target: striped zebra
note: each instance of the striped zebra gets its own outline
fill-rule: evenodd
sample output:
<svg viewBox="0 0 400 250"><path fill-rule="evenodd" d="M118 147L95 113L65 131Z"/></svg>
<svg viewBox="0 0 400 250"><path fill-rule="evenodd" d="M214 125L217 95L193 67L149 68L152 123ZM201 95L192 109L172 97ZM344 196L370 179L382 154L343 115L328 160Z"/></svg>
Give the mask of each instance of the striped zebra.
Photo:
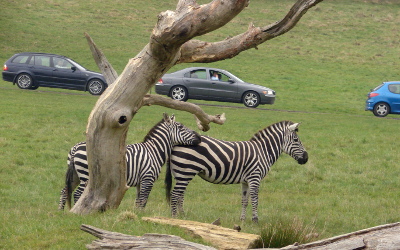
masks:
<svg viewBox="0 0 400 250"><path fill-rule="evenodd" d="M145 137L143 142L126 146L127 176L127 186L137 188L136 203L137 208L144 208L147 202L148 197L155 181L157 180L162 167L170 155L172 148L177 145L195 145L199 144L201 139L198 133L189 129L180 123L175 121L174 114L170 117L164 113L163 119L151 129ZM77 202L84 190L89 179L88 166L86 154L86 142L80 142L71 148L68 157L68 169L66 175L66 186L62 189L59 206L60 210L64 209L66 201L69 208L71 206L71 193L79 185L74 194L74 202Z"/></svg>
<svg viewBox="0 0 400 250"><path fill-rule="evenodd" d="M300 164L305 164L308 160L308 154L299 139L297 134L299 123L295 123L288 121L283 121L271 125L255 134L249 141L239 141L237 142L225 141L205 136L201 136L201 143L195 147L189 146L178 146L174 148L171 154L170 160L167 164L167 172L165 181L167 200L171 203L172 216L176 216L178 212L183 212L184 193L189 183L197 174L203 179L214 184L242 184L242 210L240 220L245 219L249 196L250 196L252 205L252 220L258 223L257 205L258 207L258 194L260 182L267 174L270 169L283 151L292 157ZM171 194L172 182L172 174L177 182Z"/></svg>

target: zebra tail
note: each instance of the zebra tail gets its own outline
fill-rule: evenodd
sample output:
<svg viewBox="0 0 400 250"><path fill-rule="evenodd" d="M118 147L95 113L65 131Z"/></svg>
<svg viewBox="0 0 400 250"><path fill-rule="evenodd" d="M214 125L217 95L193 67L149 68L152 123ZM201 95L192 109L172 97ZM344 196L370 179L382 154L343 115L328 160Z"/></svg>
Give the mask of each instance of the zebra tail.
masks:
<svg viewBox="0 0 400 250"><path fill-rule="evenodd" d="M67 195L66 202L69 209L71 209L71 199L73 188L72 189L72 184L74 180L75 168L73 161L70 161L70 164L68 165L68 169L66 173L66 179Z"/></svg>
<svg viewBox="0 0 400 250"><path fill-rule="evenodd" d="M166 198L169 205L170 203L171 196L172 182L172 175L170 165L170 158L167 162L166 167L166 175L164 183L165 184L166 194Z"/></svg>

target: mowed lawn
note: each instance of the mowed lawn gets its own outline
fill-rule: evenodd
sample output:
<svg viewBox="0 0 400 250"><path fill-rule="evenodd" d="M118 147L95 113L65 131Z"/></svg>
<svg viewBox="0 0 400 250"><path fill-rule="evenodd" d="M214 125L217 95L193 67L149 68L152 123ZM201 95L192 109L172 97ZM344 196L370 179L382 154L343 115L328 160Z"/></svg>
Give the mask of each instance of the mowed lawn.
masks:
<svg viewBox="0 0 400 250"><path fill-rule="evenodd" d="M239 222L241 206L240 185L212 185L197 177L190 183L185 198L186 215L180 218L210 223L220 217L223 226L232 228L234 224L240 224L243 232L259 234L261 229L275 222L290 222L295 220L314 227L319 239L378 225L400 221L399 208L399 116L390 115L386 118L377 118L364 110L366 95L370 89L387 80L399 80L399 41L400 6L398 1L338 1L324 1L307 13L292 31L260 46L258 50L249 50L232 59L209 65L229 70L246 81L270 87L277 92L276 104L252 109L243 108L243 104L225 104L230 107L208 106L223 103L188 100L200 105L209 114L226 114L227 120L223 126L211 124L211 130L202 134L226 140L248 140L259 130L282 119L301 123L299 136L309 153L309 163L301 165L284 153L261 184L259 199L259 225L252 224L249 206L247 221ZM87 119L98 97L83 92L43 88L33 91L22 91L8 82L0 81L0 216L2 224L0 231L0 249L82 249L95 238L79 229L81 224L87 224L108 230L137 235L148 233L174 234L196 242L205 243L174 227L143 222L141 216L170 216L170 209L166 201L163 187L164 169L152 192L146 209L142 211L134 210L135 189L129 189L119 209L83 216L57 210L60 190L63 188L68 150L77 142L84 141ZM3 24L0 28L0 60L4 62L15 53L25 51L46 52L66 55L93 70L96 68L82 32L89 32L119 73L130 57L134 57L147 42L159 12L175 8L175 2L103 1L21 1L4 3L1 15ZM208 41L217 41L245 31L251 21L257 26L264 26L283 17L294 1L266 1L256 0L250 2L249 7L222 30L199 38ZM192 114L156 106L142 108L131 122L127 143L140 142L152 126L161 120L163 112L174 113L179 121L198 131ZM176 65L172 70L194 65Z"/></svg>

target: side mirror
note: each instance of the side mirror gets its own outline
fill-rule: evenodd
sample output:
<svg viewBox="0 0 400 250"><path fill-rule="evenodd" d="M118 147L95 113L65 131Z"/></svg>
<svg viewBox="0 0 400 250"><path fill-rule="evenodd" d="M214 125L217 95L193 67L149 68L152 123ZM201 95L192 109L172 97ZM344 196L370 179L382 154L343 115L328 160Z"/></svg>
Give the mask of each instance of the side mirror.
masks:
<svg viewBox="0 0 400 250"><path fill-rule="evenodd" d="M72 66L71 69L73 72L77 70L78 69L74 66Z"/></svg>
<svg viewBox="0 0 400 250"><path fill-rule="evenodd" d="M228 82L231 83L235 83L235 81L231 79L229 79Z"/></svg>

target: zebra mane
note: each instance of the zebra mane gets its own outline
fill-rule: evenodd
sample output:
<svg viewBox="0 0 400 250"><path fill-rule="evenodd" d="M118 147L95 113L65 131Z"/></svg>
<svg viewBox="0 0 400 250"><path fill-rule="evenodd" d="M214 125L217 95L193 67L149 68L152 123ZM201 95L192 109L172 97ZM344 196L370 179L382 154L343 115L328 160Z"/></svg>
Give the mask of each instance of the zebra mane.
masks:
<svg viewBox="0 0 400 250"><path fill-rule="evenodd" d="M277 130L275 129L282 130L282 132L285 128L295 123L292 122L290 121L282 121L273 124L263 129L258 131L250 140L250 141L254 141L259 140L265 138L265 134L269 134L268 131L273 130Z"/></svg>
<svg viewBox="0 0 400 250"><path fill-rule="evenodd" d="M163 118L162 120L155 125L154 125L152 129L150 129L150 130L145 137L144 136L143 142L146 142L152 138L152 136L156 130L164 121Z"/></svg>

